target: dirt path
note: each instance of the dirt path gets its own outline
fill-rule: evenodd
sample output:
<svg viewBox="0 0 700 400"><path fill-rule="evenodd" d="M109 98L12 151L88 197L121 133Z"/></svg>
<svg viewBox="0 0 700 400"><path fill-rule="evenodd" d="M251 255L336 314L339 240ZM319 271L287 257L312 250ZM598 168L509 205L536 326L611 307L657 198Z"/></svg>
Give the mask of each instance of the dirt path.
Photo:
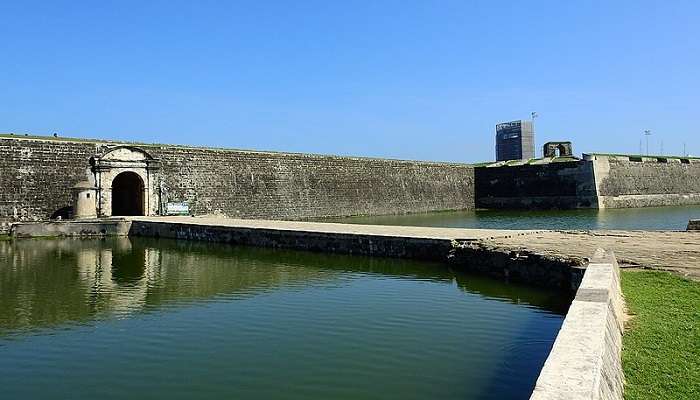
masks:
<svg viewBox="0 0 700 400"><path fill-rule="evenodd" d="M536 253L560 256L590 257L598 247L614 251L617 258L621 265L649 268L672 271L700 281L700 232L664 232L642 231L547 231L512 237L489 239L488 243L508 248L523 249Z"/></svg>

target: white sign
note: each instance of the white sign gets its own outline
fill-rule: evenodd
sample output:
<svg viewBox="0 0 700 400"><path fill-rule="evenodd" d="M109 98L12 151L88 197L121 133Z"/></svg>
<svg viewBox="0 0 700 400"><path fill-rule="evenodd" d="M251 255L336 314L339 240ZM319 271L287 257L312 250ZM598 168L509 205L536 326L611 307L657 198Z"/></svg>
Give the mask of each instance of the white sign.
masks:
<svg viewBox="0 0 700 400"><path fill-rule="evenodd" d="M515 120L517 121L513 121L502 123L500 123L496 125L496 130L498 131L506 129L514 129L521 128L521 120Z"/></svg>
<svg viewBox="0 0 700 400"><path fill-rule="evenodd" d="M167 203L166 206L166 214L169 215L189 215L189 207L188 203L184 202L179 202L181 203Z"/></svg>

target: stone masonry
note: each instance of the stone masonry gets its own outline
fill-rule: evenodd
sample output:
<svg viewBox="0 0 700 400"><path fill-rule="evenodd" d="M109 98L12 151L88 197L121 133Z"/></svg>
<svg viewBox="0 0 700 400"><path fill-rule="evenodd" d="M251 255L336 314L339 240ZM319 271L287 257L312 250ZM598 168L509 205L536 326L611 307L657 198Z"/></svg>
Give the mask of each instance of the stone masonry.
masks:
<svg viewBox="0 0 700 400"><path fill-rule="evenodd" d="M551 160L547 159L533 160L523 163L497 163L475 168L475 194L477 208L527 209L614 208L626 208L660 206L674 206L700 204L700 158L684 157L656 157L598 154L584 154L584 160L562 157Z"/></svg>
<svg viewBox="0 0 700 400"><path fill-rule="evenodd" d="M652 157L594 154L584 155L584 159L562 158L514 164L495 164L478 168L465 164L428 162L204 148L168 145L130 144L103 141L0 135L0 234L7 231L9 222L71 217L76 185L94 185L98 206L97 215L110 216L112 184L120 173L130 171L138 175L143 184L143 211L147 216L162 213L165 203L188 202L190 213L197 215L217 215L237 218L300 219L360 215L375 215L483 208L527 209L538 208L612 208L700 204L700 159L688 157Z"/></svg>
<svg viewBox="0 0 700 400"><path fill-rule="evenodd" d="M317 155L202 148L167 145L128 144L130 148L144 152L159 162L158 169L152 176L141 175L146 182L147 210L150 215L159 212L158 204L165 202L188 202L191 213L198 215L212 214L239 218L298 219L335 216L368 215L467 209L474 208L474 168L465 164L442 163ZM91 158L105 154L124 143L2 135L0 139L0 222L38 220L60 216L69 218L73 201L71 188L79 182L89 181L96 182L95 170L90 164ZM116 174L112 171L105 176L112 180ZM125 167L115 160L113 168Z"/></svg>
<svg viewBox="0 0 700 400"><path fill-rule="evenodd" d="M594 164L596 185L600 208L624 208L700 204L700 159L687 157L657 157L591 154L584 156L586 160Z"/></svg>
<svg viewBox="0 0 700 400"><path fill-rule="evenodd" d="M514 166L479 167L475 169L475 187L477 207L482 208L507 209L552 209L593 208L597 207L597 200L594 182L594 172L592 163L579 160L574 161L552 162L540 164L529 164Z"/></svg>

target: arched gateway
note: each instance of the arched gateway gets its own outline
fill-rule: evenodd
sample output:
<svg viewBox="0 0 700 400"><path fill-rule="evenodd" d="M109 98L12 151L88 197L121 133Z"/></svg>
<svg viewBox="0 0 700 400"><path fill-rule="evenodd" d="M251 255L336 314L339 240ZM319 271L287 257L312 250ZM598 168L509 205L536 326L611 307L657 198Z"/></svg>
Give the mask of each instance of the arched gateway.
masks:
<svg viewBox="0 0 700 400"><path fill-rule="evenodd" d="M121 173L115 177L112 183L112 216L133 216L144 215L144 184L138 174L130 171L126 171Z"/></svg>
<svg viewBox="0 0 700 400"><path fill-rule="evenodd" d="M159 207L159 171L160 163L145 151L135 147L127 146L120 146L107 149L103 154L92 157L90 161L97 191L97 215L102 217L113 216L152 215L157 214Z"/></svg>

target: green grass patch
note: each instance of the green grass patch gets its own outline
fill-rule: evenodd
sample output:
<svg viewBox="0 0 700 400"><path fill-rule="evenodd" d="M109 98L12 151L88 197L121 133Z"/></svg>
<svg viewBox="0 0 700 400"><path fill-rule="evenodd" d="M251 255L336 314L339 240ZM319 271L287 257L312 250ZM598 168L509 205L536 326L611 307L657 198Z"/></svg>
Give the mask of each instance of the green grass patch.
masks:
<svg viewBox="0 0 700 400"><path fill-rule="evenodd" d="M11 237L9 236L10 235L0 234L0 241L4 241L11 240Z"/></svg>
<svg viewBox="0 0 700 400"><path fill-rule="evenodd" d="M623 365L626 381L624 398L628 400L646 399L700 399L700 283L687 280L665 272L635 271L622 271L622 286L628 309L633 318L629 322L623 340Z"/></svg>

